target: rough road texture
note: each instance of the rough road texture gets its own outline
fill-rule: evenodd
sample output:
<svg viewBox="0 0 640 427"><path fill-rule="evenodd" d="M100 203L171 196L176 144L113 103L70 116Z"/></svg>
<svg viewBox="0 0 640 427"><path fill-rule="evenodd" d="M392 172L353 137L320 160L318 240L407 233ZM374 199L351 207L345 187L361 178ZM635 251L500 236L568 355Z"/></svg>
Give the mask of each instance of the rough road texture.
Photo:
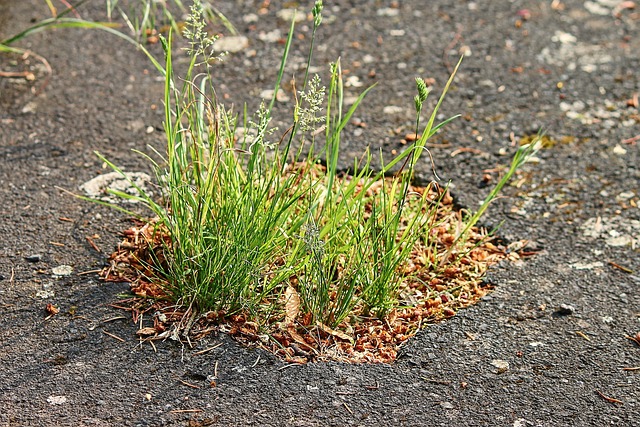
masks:
<svg viewBox="0 0 640 427"><path fill-rule="evenodd" d="M107 321L124 313L108 306L127 286L100 283L95 274L77 274L100 268L127 223L121 214L67 196L56 187L72 190L105 170L92 151L97 150L129 171L149 171L144 162L129 150L162 145L160 104L162 84L143 56L121 41L100 32L61 30L32 36L19 44L46 57L54 71L48 84L37 97L28 90L43 83L46 74L36 67L37 81L0 78L0 409L1 426L229 425L294 426L477 426L640 425L640 372L622 369L640 366L640 346L625 337L640 333L640 210L639 150L640 117L632 99L640 90L640 17L637 9L616 9L618 0L474 2L406 0L394 9L388 0L336 1L326 7L315 63L322 68L340 54L352 86L380 82L357 116L368 127L348 129L344 161L367 145L387 152L401 148L400 139L412 129L413 76L432 77L439 92L460 52L468 53L443 112L463 115L435 139L441 146L431 149L441 178L453 181L460 204L473 207L487 194L481 185L483 171L507 164L512 139L534 134L542 127L556 144L540 153L538 163L526 166L520 188L510 187L489 212L486 225L506 220L500 232L508 240L528 239L542 252L520 264L506 263L492 271L490 279L498 289L478 305L441 324L430 326L407 345L395 365L353 366L334 363L288 367L264 352L244 349L222 334L189 348L170 342L138 346L130 318ZM219 67L219 94L229 94L229 102L256 108L260 92L271 88L282 48L273 29L285 34L289 24L276 16L284 4L273 0L266 14L258 14L262 0L218 4L249 44ZM48 14L43 1L0 1L0 33L5 36ZM292 68L304 62L306 44L301 40L292 53ZM61 307L61 313L45 321L47 302ZM55 277L52 268L72 265L73 275ZM12 69L11 57L0 56L0 70ZM96 253L85 238L89 235L104 253ZM300 33L308 35L309 22L299 24ZM193 352L221 344L202 356ZM575 309L559 314L562 303ZM97 18L102 7L93 1ZM633 271L617 269L609 261Z"/></svg>

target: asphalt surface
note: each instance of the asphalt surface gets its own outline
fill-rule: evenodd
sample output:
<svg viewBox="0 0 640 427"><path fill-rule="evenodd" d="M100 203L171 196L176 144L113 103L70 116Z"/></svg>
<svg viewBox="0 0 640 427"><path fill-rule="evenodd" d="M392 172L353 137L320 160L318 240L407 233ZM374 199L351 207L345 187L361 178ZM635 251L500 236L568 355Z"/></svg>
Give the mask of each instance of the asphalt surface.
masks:
<svg viewBox="0 0 640 427"><path fill-rule="evenodd" d="M486 173L495 180L520 139L544 129L551 142L492 206L484 222L489 226L504 222L499 233L507 241L527 239L538 254L518 263L506 262L493 269L487 278L497 289L477 305L440 324L431 325L409 342L394 365L350 365L335 363L289 366L262 351L246 349L224 335L213 336L188 348L172 342L140 346L135 335L137 326L110 305L127 286L101 283L90 271L98 269L128 223L121 214L70 197L58 188L72 190L105 170L92 151L97 150L129 171L148 171L148 165L129 150L162 145L162 82L141 53L106 33L62 29L32 36L17 44L46 58L53 72L49 79L41 60L0 55L0 71L30 69L37 79L0 78L0 350L0 424L4 426L216 425L307 426L569 426L640 425L640 345L630 339L640 332L640 172L639 168L640 16L637 3L613 0L476 2L408 1L336 1L326 7L314 62L322 73L338 55L348 73L350 96L379 81L356 117L364 126L349 126L342 155L345 165L366 146L389 153L401 149L404 135L412 131L414 77L432 78L436 94L461 53L467 55L443 109L443 116L462 115L435 138L432 152L440 179L452 182L458 203L472 208L486 196ZM217 5L248 41L218 67L219 91L239 111L244 103L255 110L262 92L272 86L288 24L280 11L292 5L279 2L237 1ZM40 1L0 2L0 36L10 35L49 12ZM305 62L310 23L307 19L297 27L307 37L292 48L290 73ZM56 304L62 312L46 321L46 303ZM54 267L73 266L71 276L53 274ZM421 176L430 179L430 165L424 161ZM86 240L87 235L103 252L97 253ZM94 1L88 14L103 12Z"/></svg>

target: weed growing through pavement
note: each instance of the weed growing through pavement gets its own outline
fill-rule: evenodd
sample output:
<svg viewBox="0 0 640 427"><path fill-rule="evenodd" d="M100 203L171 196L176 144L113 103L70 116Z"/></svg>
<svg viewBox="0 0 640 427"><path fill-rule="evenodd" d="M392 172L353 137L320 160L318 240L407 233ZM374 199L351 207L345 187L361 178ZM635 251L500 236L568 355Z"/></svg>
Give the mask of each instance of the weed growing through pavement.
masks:
<svg viewBox="0 0 640 427"><path fill-rule="evenodd" d="M262 105L252 118L244 111L241 116L226 108L217 98L211 68L221 56L211 50L213 41L204 30L202 2L195 0L183 29L191 59L184 76L176 76L172 60L172 30L166 39L160 37L166 55L162 65L145 51L165 78L164 89L166 152L147 159L153 164L163 196L158 200L131 182L138 194L113 193L145 204L156 217L127 231L125 243L112 255L110 267L103 273L107 280L131 280L134 294L151 298L146 309L156 311L153 339L183 334L203 334L211 330L210 321L215 320L231 334L264 347L291 361L334 359L354 361L393 361L397 348L426 322L454 315L456 309L471 304L486 292L480 283L487 266L505 256L475 224L515 171L539 148L535 141L518 149L510 168L477 211L469 215L455 211L448 190L435 181L423 188L412 184L417 161L428 154L427 141L452 118L436 125L436 116L460 64L456 66L424 126L421 114L431 91L422 79L416 79L416 140L402 153L385 163L381 153L364 152L346 177L338 169L342 133L370 89L366 89L348 109L344 104L343 78L340 60L330 65L327 87L318 75L305 74L293 108L291 128L280 134L269 125L294 34L293 19L270 103ZM322 1L317 0L313 9L313 28L306 70L310 68L316 31L322 22ZM74 26L75 21L59 19L50 26ZM372 169L372 158L379 155L382 168ZM126 177L121 169L98 154L112 169ZM139 34L144 20L128 25ZM109 31L133 41L130 37L104 26Z"/></svg>
<svg viewBox="0 0 640 427"><path fill-rule="evenodd" d="M370 88L364 91L350 108L344 107L343 79L340 61L331 64L327 88L318 76L305 75L294 108L291 128L278 138L269 124L294 32L292 22L271 102L261 107L253 118L237 115L218 102L210 70L213 63L210 51L211 40L198 25L200 4L195 1L187 33L191 62L183 79L177 77L172 66L172 35L163 43L165 51L165 126L168 153L154 166L164 194L161 203L140 191L138 196L158 217L130 233L137 241L136 249L116 252L106 278L120 279L116 266L124 255L147 274L138 275L133 287L137 294L167 299L207 318L227 322L230 333L258 342L290 360L332 358L355 360L393 360L395 349L426 321L453 315L453 308L467 305L484 293L478 284L487 265L499 258L498 251L474 225L514 172L538 149L535 143L519 148L510 168L476 213L466 216L454 211L447 189L434 182L422 189L411 184L418 161L427 152L426 143L450 119L436 125L437 112L460 64L455 69L423 128L421 112L430 92L422 79L416 79L416 142L377 171L370 167L374 154L367 151L353 166L350 176L339 175L338 164L342 133ZM315 1L313 35L321 23L322 1ZM307 66L312 63L313 36ZM298 148L306 142L308 155Z"/></svg>

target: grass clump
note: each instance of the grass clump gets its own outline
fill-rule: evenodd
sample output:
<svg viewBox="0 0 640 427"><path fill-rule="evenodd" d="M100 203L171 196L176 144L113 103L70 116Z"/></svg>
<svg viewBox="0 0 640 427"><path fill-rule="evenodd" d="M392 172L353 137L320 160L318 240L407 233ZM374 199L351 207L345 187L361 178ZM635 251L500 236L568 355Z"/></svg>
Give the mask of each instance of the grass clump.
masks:
<svg viewBox="0 0 640 427"><path fill-rule="evenodd" d="M281 135L269 125L293 36L293 21L270 104L261 106L253 116L235 114L218 101L210 70L219 58L211 49L212 40L203 29L201 3L195 0L186 28L191 61L183 77L176 76L172 60L172 36L162 40L164 49L166 153L152 160L163 195L159 201L138 188L138 196L118 195L139 200L151 208L156 218L128 232L128 246L115 253L106 277L115 280L132 275L118 270L122 260L135 268L134 292L155 298L155 308L171 305L173 314L194 315L201 331L206 319L226 322L231 333L252 340L293 361L327 358L392 361L397 347L420 328L422 322L452 315L455 308L467 305L484 293L479 284L483 271L499 252L474 225L516 169L537 149L535 143L519 148L510 169L477 212L469 215L454 211L448 191L435 182L420 188L411 184L418 160L427 152L426 143L450 119L436 125L436 117L459 63L423 127L421 120L422 109L431 92L422 80L416 78L416 142L386 164L381 153L366 152L354 164L349 175L340 174L338 163L342 133L371 87L363 92L349 109L345 107L340 61L331 64L327 88L318 76L305 75L296 98L291 127ZM322 2L315 1L313 35L321 23ZM373 155L379 155L383 166L377 171L372 168ZM313 60L311 47L307 66Z"/></svg>

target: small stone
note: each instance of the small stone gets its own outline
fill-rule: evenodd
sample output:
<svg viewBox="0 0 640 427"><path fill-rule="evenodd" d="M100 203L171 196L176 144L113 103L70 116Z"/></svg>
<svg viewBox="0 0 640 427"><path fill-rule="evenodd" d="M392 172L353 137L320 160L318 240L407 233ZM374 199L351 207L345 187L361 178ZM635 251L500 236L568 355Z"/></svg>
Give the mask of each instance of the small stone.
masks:
<svg viewBox="0 0 640 427"><path fill-rule="evenodd" d="M622 247L626 246L631 245L633 244L634 240L632 236L626 235L617 235L607 238L605 241L607 245L615 247Z"/></svg>
<svg viewBox="0 0 640 427"><path fill-rule="evenodd" d="M296 9L290 8L286 9L281 9L276 13L277 17L285 21L291 22L293 19L297 23L304 21L306 19L306 15L304 13L296 11Z"/></svg>
<svg viewBox="0 0 640 427"><path fill-rule="evenodd" d="M61 405L67 402L67 400L66 396L50 396L47 398L47 402L51 405Z"/></svg>
<svg viewBox="0 0 640 427"><path fill-rule="evenodd" d="M454 409L454 405L450 402L440 402L441 407L444 409Z"/></svg>
<svg viewBox="0 0 640 427"><path fill-rule="evenodd" d="M257 15L253 13L250 13L242 17L244 23L253 23L258 22L259 18L258 15Z"/></svg>
<svg viewBox="0 0 640 427"><path fill-rule="evenodd" d="M499 369L496 372L497 374L501 374L508 371L509 369L509 364L510 363L505 360L497 359L491 361L491 364L497 368Z"/></svg>
<svg viewBox="0 0 640 427"><path fill-rule="evenodd" d="M38 105L36 102L28 102L22 109L21 111L23 114L34 113L36 112Z"/></svg>
<svg viewBox="0 0 640 427"><path fill-rule="evenodd" d="M219 39L215 41L214 46L214 50L218 52L226 52L233 53L241 51L249 46L249 41L247 37L243 36L227 36Z"/></svg>
<svg viewBox="0 0 640 427"><path fill-rule="evenodd" d="M151 182L151 178L148 174L140 172L125 172L123 178L122 174L114 171L109 173L99 175L89 181L82 184L79 188L89 197L112 202L119 201L126 203L138 203L135 198L128 199L120 198L110 194L108 190L114 190L131 195L139 195L136 186L144 191L148 196L152 195L148 183Z"/></svg>
<svg viewBox="0 0 640 427"><path fill-rule="evenodd" d="M353 75L349 76L345 79L345 87L352 87L356 88L361 87L365 84L360 81L359 76Z"/></svg>
<svg viewBox="0 0 640 427"><path fill-rule="evenodd" d="M55 292L51 290L45 289L44 289L36 292L36 297L46 300L47 299L53 298L55 296Z"/></svg>
<svg viewBox="0 0 640 427"><path fill-rule="evenodd" d="M496 84L492 81L488 79L483 79L478 82L479 86L490 88L495 88L496 86Z"/></svg>
<svg viewBox="0 0 640 427"><path fill-rule="evenodd" d="M283 37L281 32L278 28L266 33L261 33L258 35L258 39L265 42L270 43L275 43L277 42Z"/></svg>
<svg viewBox="0 0 640 427"><path fill-rule="evenodd" d="M613 153L617 155L623 156L624 155L627 153L627 150L620 145L618 144L617 143L613 150Z"/></svg>
<svg viewBox="0 0 640 427"><path fill-rule="evenodd" d="M497 369L496 373L500 374L506 372L509 368L509 362L508 362L504 360L496 359L491 362L493 366L497 368Z"/></svg>
<svg viewBox="0 0 640 427"><path fill-rule="evenodd" d="M616 201L620 202L624 202L635 197L635 193L632 191L629 191L618 194L616 197Z"/></svg>
<svg viewBox="0 0 640 427"><path fill-rule="evenodd" d="M395 8L382 8L377 10L377 15L379 16L394 17L399 15L399 9Z"/></svg>
<svg viewBox="0 0 640 427"><path fill-rule="evenodd" d="M595 15L599 15L604 16L610 15L612 11L606 7L605 7L599 3L601 2L595 1L585 1L583 7L589 12Z"/></svg>
<svg viewBox="0 0 640 427"><path fill-rule="evenodd" d="M603 267L605 265L600 261L596 261L594 262L576 262L572 264L570 264L570 268L571 267L578 270L589 270Z"/></svg>
<svg viewBox="0 0 640 427"><path fill-rule="evenodd" d="M405 111L403 107L395 106L390 106L392 105L388 106L385 106L383 109L383 113L388 115L399 114L404 112Z"/></svg>
<svg viewBox="0 0 640 427"><path fill-rule="evenodd" d="M72 267L68 265L61 265L56 267L52 268L52 271L53 275L58 276L68 276L72 274L73 272L73 267Z"/></svg>
<svg viewBox="0 0 640 427"><path fill-rule="evenodd" d="M561 315L571 315L575 313L575 307L571 305L565 304L561 304L559 308L556 310L556 314Z"/></svg>
<svg viewBox="0 0 640 427"><path fill-rule="evenodd" d="M569 33L564 32L560 31L556 31L552 39L555 42L559 42L563 44L576 43L577 39L575 36Z"/></svg>
<svg viewBox="0 0 640 427"><path fill-rule="evenodd" d="M281 103L288 102L290 99L283 90L279 90L276 96L276 100ZM273 97L274 91L273 89L266 89L268 90L263 90L260 94L260 98L267 100L271 99Z"/></svg>
<svg viewBox="0 0 640 427"><path fill-rule="evenodd" d="M362 58L362 61L367 64L375 62L376 60L374 56L369 54L365 54Z"/></svg>
<svg viewBox="0 0 640 427"><path fill-rule="evenodd" d="M42 257L42 255L40 254L33 254L26 257L25 258L26 261L34 263L39 262L41 261Z"/></svg>

